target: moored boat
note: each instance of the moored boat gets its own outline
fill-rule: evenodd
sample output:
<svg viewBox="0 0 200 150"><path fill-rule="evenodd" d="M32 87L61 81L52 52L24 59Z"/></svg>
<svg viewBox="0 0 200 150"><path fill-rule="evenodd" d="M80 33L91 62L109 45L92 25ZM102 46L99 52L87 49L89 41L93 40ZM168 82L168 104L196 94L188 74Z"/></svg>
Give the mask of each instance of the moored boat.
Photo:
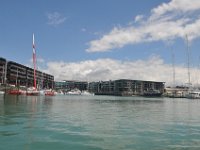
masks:
<svg viewBox="0 0 200 150"><path fill-rule="evenodd" d="M64 95L63 91L59 90L60 91L56 91L54 92L56 96L60 96Z"/></svg>
<svg viewBox="0 0 200 150"><path fill-rule="evenodd" d="M51 90L48 90L44 91L45 96L55 96L56 92L55 94L55 91Z"/></svg>
<svg viewBox="0 0 200 150"><path fill-rule="evenodd" d="M0 91L0 95L2 95L6 93L4 91Z"/></svg>
<svg viewBox="0 0 200 150"><path fill-rule="evenodd" d="M200 99L200 91L198 90L189 90L186 96L186 98L191 99Z"/></svg>
<svg viewBox="0 0 200 150"><path fill-rule="evenodd" d="M79 89L75 88L76 89L73 89L67 92L66 94L69 95L81 95L81 91Z"/></svg>
<svg viewBox="0 0 200 150"><path fill-rule="evenodd" d="M8 94L13 95L25 95L26 93L26 91L18 89L12 89L8 91Z"/></svg>
<svg viewBox="0 0 200 150"><path fill-rule="evenodd" d="M94 93L90 93L89 91L83 91L82 90L81 95L88 96L94 96Z"/></svg>
<svg viewBox="0 0 200 150"><path fill-rule="evenodd" d="M26 94L28 96L38 96L39 95L39 91L27 91Z"/></svg>
<svg viewBox="0 0 200 150"><path fill-rule="evenodd" d="M14 90L9 90L8 94L15 95L21 95L21 91L16 89L12 89Z"/></svg>
<svg viewBox="0 0 200 150"><path fill-rule="evenodd" d="M39 91L34 87L29 87L26 92L26 95L29 96L38 96L39 95Z"/></svg>

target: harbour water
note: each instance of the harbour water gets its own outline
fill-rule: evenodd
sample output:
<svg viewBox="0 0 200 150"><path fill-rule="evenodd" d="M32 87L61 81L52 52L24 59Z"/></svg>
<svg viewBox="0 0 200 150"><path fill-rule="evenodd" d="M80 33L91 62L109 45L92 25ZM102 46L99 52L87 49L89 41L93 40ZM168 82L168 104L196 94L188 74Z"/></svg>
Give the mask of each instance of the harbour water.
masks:
<svg viewBox="0 0 200 150"><path fill-rule="evenodd" d="M36 97L26 96L6 96L0 95L0 150L62 150L66 149L75 150L141 150L185 149L200 150L200 100L179 99L157 98L129 97L95 96L62 96L48 97L40 96Z"/></svg>

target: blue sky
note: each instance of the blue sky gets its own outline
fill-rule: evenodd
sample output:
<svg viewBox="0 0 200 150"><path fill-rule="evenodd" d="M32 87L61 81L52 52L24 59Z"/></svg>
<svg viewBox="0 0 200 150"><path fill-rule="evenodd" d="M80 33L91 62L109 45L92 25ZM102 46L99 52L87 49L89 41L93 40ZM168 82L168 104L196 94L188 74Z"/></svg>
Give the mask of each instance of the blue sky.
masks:
<svg viewBox="0 0 200 150"><path fill-rule="evenodd" d="M0 56L13 61L26 65L31 65L32 51L32 34L35 33L35 41L37 56L38 68L43 71L53 74L56 80L87 80L92 81L116 79L123 78L147 80L162 81L169 83L172 81L172 49L175 56L176 80L177 84L182 84L187 82L187 71L186 67L187 61L185 36L188 36L190 50L191 54L190 63L192 78L194 82L198 83L198 72L200 61L200 54L199 50L200 44L199 34L200 24L200 4L199 0L155 0L151 1L145 0L136 1L130 0L87 0L83 1L79 0L46 0L40 1L28 0L1 0L0 11Z"/></svg>

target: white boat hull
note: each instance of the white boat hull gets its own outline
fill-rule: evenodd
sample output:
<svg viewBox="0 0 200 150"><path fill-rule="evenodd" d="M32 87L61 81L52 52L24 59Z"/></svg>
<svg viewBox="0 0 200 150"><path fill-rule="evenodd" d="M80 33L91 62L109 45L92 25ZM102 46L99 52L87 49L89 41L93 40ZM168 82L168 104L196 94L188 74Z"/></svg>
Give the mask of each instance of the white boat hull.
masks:
<svg viewBox="0 0 200 150"><path fill-rule="evenodd" d="M200 99L200 91L191 91L193 92L189 92L186 96L187 98L192 99Z"/></svg>
<svg viewBox="0 0 200 150"><path fill-rule="evenodd" d="M6 93L4 91L0 91L0 95L2 95Z"/></svg>

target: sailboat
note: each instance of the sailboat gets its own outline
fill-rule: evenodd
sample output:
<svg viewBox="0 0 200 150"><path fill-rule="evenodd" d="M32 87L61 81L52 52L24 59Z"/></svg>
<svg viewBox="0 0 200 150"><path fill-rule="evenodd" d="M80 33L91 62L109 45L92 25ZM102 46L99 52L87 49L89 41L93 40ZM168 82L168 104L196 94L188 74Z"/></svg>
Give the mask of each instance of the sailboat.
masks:
<svg viewBox="0 0 200 150"><path fill-rule="evenodd" d="M173 98L184 98L185 96L185 92L183 88L176 87L175 84L175 58L173 48L171 49L172 55L172 62L173 76L173 85L170 91L167 95L168 97Z"/></svg>
<svg viewBox="0 0 200 150"><path fill-rule="evenodd" d="M55 96L56 94L56 92L50 89L49 90L45 90L44 93L45 96Z"/></svg>
<svg viewBox="0 0 200 150"><path fill-rule="evenodd" d="M188 59L188 81L189 87L187 95L186 93L186 98L193 99L200 99L200 90L199 89L195 89L195 88L190 85L192 85L190 79L190 56L189 58L190 55L188 43L188 38L186 34L187 45Z"/></svg>
<svg viewBox="0 0 200 150"><path fill-rule="evenodd" d="M33 58L34 72L34 87L31 87L27 88L26 96L27 95L39 95L39 91L37 90L36 81L36 52L35 47L34 34L33 35L33 44L32 42L33 50Z"/></svg>

